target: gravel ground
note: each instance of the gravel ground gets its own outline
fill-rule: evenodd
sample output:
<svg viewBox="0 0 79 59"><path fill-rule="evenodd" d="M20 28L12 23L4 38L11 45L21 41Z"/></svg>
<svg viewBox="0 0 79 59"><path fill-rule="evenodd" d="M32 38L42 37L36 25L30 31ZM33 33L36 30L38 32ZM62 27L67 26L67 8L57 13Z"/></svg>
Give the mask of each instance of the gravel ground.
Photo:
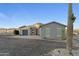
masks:
<svg viewBox="0 0 79 59"><path fill-rule="evenodd" d="M6 36L7 37L3 36L0 36L0 55L4 56L8 55L6 56L42 56L49 52L49 51L59 48L65 48L65 43L63 42L58 42L50 40L46 40L32 39L28 39L14 38L9 38Z"/></svg>

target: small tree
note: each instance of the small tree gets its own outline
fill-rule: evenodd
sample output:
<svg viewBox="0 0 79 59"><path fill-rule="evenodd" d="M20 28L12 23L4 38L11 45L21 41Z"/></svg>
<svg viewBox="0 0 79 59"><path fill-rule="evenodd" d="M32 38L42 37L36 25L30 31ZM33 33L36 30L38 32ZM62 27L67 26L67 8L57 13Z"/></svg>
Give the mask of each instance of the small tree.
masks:
<svg viewBox="0 0 79 59"><path fill-rule="evenodd" d="M17 35L19 35L19 31L18 30L14 30L14 34Z"/></svg>

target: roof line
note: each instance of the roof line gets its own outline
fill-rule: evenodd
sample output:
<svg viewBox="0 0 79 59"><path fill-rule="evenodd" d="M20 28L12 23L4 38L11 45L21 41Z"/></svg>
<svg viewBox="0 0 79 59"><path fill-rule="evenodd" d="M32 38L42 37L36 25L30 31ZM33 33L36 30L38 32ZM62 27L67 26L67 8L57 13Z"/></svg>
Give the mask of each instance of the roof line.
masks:
<svg viewBox="0 0 79 59"><path fill-rule="evenodd" d="M58 22L57 22L54 21L50 22L46 24L42 25L45 26L52 23L58 24L63 26L67 27L67 26Z"/></svg>

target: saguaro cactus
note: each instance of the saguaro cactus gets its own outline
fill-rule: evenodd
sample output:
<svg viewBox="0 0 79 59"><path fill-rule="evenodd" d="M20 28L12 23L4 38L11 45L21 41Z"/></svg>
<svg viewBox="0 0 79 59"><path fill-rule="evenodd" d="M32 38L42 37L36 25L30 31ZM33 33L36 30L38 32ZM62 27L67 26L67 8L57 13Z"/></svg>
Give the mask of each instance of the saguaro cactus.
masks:
<svg viewBox="0 0 79 59"><path fill-rule="evenodd" d="M73 22L75 21L75 17L72 11L72 3L69 3L68 10L68 17L67 30L67 43L66 47L69 53L70 55L72 51L72 45L73 33Z"/></svg>

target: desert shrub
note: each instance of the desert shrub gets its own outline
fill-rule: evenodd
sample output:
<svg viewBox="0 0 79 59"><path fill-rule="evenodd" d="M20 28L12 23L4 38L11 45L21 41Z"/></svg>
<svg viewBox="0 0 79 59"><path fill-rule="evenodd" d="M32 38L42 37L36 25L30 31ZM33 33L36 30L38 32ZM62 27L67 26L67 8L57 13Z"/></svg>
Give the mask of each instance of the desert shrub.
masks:
<svg viewBox="0 0 79 59"><path fill-rule="evenodd" d="M18 30L14 30L14 34L17 35L19 35L19 31Z"/></svg>

